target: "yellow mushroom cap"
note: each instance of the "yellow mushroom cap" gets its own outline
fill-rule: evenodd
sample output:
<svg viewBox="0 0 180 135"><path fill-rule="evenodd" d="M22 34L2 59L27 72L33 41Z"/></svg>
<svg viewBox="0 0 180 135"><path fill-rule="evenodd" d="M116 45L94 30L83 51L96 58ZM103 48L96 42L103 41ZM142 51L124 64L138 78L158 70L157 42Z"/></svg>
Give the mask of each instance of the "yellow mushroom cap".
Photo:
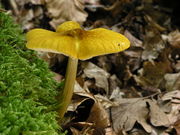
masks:
<svg viewBox="0 0 180 135"><path fill-rule="evenodd" d="M82 29L78 23L71 21L69 21L62 24L57 27L56 32L54 32L42 29L34 29L28 32L26 36L27 40L27 48L40 51L52 52L57 53L61 53L67 56L78 59L83 60L84 60L97 56L106 54L115 53L122 51L128 48L129 48L130 44L129 40L124 36L123 35L113 31L102 28L99 28L86 31Z"/></svg>

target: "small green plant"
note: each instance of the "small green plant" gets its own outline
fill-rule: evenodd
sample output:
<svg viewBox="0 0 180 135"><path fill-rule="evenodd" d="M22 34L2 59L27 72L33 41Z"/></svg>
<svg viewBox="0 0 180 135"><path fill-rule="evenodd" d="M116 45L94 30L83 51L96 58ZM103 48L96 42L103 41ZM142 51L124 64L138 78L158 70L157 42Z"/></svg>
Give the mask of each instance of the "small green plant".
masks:
<svg viewBox="0 0 180 135"><path fill-rule="evenodd" d="M12 20L12 18L5 14L0 12L0 135L59 135L59 134L63 135L63 133L58 133L60 129L58 124L56 120L57 116L55 109L55 106L57 106L57 102L55 98L57 95L57 90L58 84L52 79L53 75L49 70L47 64L43 61L36 57L36 53L25 48L25 43L24 36L21 30Z"/></svg>

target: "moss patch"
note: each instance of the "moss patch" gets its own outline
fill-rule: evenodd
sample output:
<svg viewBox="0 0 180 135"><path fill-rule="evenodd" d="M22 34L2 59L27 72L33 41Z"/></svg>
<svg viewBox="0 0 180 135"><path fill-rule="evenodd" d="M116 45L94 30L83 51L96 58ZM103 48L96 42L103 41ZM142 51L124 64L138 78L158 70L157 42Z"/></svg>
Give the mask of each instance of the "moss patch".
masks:
<svg viewBox="0 0 180 135"><path fill-rule="evenodd" d="M37 58L35 53L26 49L24 37L21 30L18 26L14 24L11 18L7 15L3 13L0 13L0 135L58 135L59 127L56 120L56 112L51 109L56 105L55 95L57 95L56 88L57 88L57 84L52 78L53 75L50 72L46 63L38 58Z"/></svg>

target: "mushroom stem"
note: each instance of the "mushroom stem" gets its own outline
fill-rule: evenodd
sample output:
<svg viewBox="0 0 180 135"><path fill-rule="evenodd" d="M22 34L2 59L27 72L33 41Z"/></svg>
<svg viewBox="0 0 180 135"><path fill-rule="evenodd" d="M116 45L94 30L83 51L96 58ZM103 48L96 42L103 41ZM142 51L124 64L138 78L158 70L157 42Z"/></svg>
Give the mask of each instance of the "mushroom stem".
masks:
<svg viewBox="0 0 180 135"><path fill-rule="evenodd" d="M75 82L77 70L78 63L78 59L71 58L69 57L67 66L66 70L65 81L64 89L63 90L61 98L62 97L61 101L62 99L62 105L59 110L59 117L62 118L63 118L64 115L71 100L73 94Z"/></svg>

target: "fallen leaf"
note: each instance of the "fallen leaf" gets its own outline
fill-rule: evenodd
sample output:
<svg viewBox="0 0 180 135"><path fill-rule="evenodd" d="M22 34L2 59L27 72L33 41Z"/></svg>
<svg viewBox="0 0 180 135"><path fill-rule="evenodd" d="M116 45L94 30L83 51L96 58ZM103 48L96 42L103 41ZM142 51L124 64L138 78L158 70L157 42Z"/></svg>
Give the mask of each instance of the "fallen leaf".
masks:
<svg viewBox="0 0 180 135"><path fill-rule="evenodd" d="M139 69L142 63L141 63L142 61L141 56L143 51L142 48L133 48L135 49L131 49L124 52L125 56L130 60L127 61L127 65L128 65L131 72L135 71L135 70Z"/></svg>
<svg viewBox="0 0 180 135"><path fill-rule="evenodd" d="M114 100L122 98L123 94L124 95L123 91L122 93L119 87L115 88L117 89L114 89L110 97L110 99L114 101Z"/></svg>
<svg viewBox="0 0 180 135"><path fill-rule="evenodd" d="M75 21L81 24L86 20L87 14L84 10L84 4L82 0L46 0L46 5L48 12L49 17L52 18L52 21L50 21L50 25L54 28L55 28L60 24L63 22L68 21Z"/></svg>
<svg viewBox="0 0 180 135"><path fill-rule="evenodd" d="M105 128L105 135L116 135L116 134L111 127L107 127L109 128ZM118 133L118 135L119 135L119 134Z"/></svg>
<svg viewBox="0 0 180 135"><path fill-rule="evenodd" d="M45 3L45 0L30 0L32 4L39 5L41 5Z"/></svg>
<svg viewBox="0 0 180 135"><path fill-rule="evenodd" d="M51 68L54 64L55 65L57 54L53 53L46 52L38 51L38 56L42 59L46 61Z"/></svg>
<svg viewBox="0 0 180 135"><path fill-rule="evenodd" d="M24 1L18 0L14 0L9 2L12 7L13 14L15 15L14 17L17 23L20 24L21 24L23 30L27 30L31 29L35 27L39 27L41 19L42 19L44 15L43 14L43 8L37 5L41 4L40 0L35 1L33 0L28 0ZM33 4L33 9L32 7ZM32 6L29 6L30 5Z"/></svg>
<svg viewBox="0 0 180 135"><path fill-rule="evenodd" d="M142 41L138 39L134 36L127 30L125 30L124 35L130 40L131 46L132 47L133 46L134 47L138 47L142 48L143 46L142 47L143 42Z"/></svg>
<svg viewBox="0 0 180 135"><path fill-rule="evenodd" d="M139 74L138 76L134 75L134 78L138 84L139 85L145 87L149 87L147 86L151 87L154 86L152 87L158 88L163 79L165 74L169 72L171 72L171 68L169 64L168 65L168 61L166 62L154 62L146 61L148 62L144 62L143 67L143 68L139 70Z"/></svg>
<svg viewBox="0 0 180 135"><path fill-rule="evenodd" d="M133 128L129 133L128 131L128 134L127 133L123 135L147 135L148 135L150 134L145 131L145 130L137 128ZM156 134L152 134L154 133L152 129L151 135L158 135Z"/></svg>
<svg viewBox="0 0 180 135"><path fill-rule="evenodd" d="M147 60L151 61L157 58L158 58L159 55L161 51L165 48L165 44L164 41L163 41L159 31L153 27L151 26L147 26L146 31L146 33L144 39L144 50L142 54L142 58L143 60Z"/></svg>
<svg viewBox="0 0 180 135"><path fill-rule="evenodd" d="M161 97L163 101L164 99L164 101L167 100L172 100L174 102L177 100L175 99L180 99L180 91L178 90L174 91L172 91L165 94Z"/></svg>
<svg viewBox="0 0 180 135"><path fill-rule="evenodd" d="M83 63L84 65L83 64L84 69L83 72L84 70L84 75L87 77L92 79L93 77L95 80L95 85L100 88L102 88L108 93L109 88L108 79L110 76L111 75L104 70L100 68L92 63L88 62L89 63Z"/></svg>
<svg viewBox="0 0 180 135"><path fill-rule="evenodd" d="M129 3L130 3L131 0L119 0L121 1L117 0L112 4L114 5L109 6L111 7L105 8L106 9L104 10L111 11L111 14L115 17L116 15L117 17L119 13L120 15L124 8L123 7L123 6Z"/></svg>
<svg viewBox="0 0 180 135"><path fill-rule="evenodd" d="M87 120L87 122L89 122L94 123L95 127L101 128L105 128L109 126L110 124L109 117L107 113L100 103L101 102L95 102L91 109L90 115Z"/></svg>
<svg viewBox="0 0 180 135"><path fill-rule="evenodd" d="M103 108L108 109L113 106L117 106L117 103L115 102L113 102L110 100L105 96L103 96L99 94L95 95L95 97L96 98L98 102L100 102L103 107Z"/></svg>
<svg viewBox="0 0 180 135"><path fill-rule="evenodd" d="M124 129L126 131L127 131L131 130L136 122L137 122L142 125L142 126L149 134L151 131L151 126L146 122L148 111L148 109L146 105L146 101L141 99L135 98L137 99L120 99L119 102L120 103L119 106L115 107L112 107L112 116L113 126L116 133L120 132L119 131L119 130Z"/></svg>
<svg viewBox="0 0 180 135"><path fill-rule="evenodd" d="M116 90L117 92L117 88L119 91L121 84L122 86L122 81L121 83L120 78L119 80L115 74L114 74L110 76L109 81L109 91L108 95L114 95L112 93ZM114 97L112 96L110 97L113 97L109 99L111 99ZM114 96L116 96L115 94ZM117 94L117 96L118 96L118 95Z"/></svg>
<svg viewBox="0 0 180 135"><path fill-rule="evenodd" d="M149 24L150 25L159 31L163 32L164 30L165 32L166 28L161 26L162 25L160 25L154 20L153 19L151 16L147 15L144 16L145 19ZM158 13L153 12L156 14ZM151 7L151 9L152 9L152 8Z"/></svg>
<svg viewBox="0 0 180 135"><path fill-rule="evenodd" d="M180 48L180 34L179 30L176 30L168 34L168 38L167 38L169 43L171 44L169 45L173 45L171 46L175 48Z"/></svg>
<svg viewBox="0 0 180 135"><path fill-rule="evenodd" d="M85 4L92 5L98 5L100 0L83 0Z"/></svg>
<svg viewBox="0 0 180 135"><path fill-rule="evenodd" d="M91 99L94 103L95 101L96 100L92 94L86 91L81 87L77 81L76 80L74 88L74 92L71 104L69 105L67 110L70 111L76 112L75 111L78 107L80 105L87 100Z"/></svg>
<svg viewBox="0 0 180 135"><path fill-rule="evenodd" d="M80 131L79 131L75 128L74 127L70 127L70 129L73 135L80 135Z"/></svg>
<svg viewBox="0 0 180 135"><path fill-rule="evenodd" d="M179 114L180 110L180 91L178 90L174 91L172 91L167 93L164 95L163 95L161 99L166 102L166 101L170 101L172 108L171 106L171 110L169 114L167 115L170 121L171 125L174 125L176 121L178 121L180 118L180 112Z"/></svg>
<svg viewBox="0 0 180 135"><path fill-rule="evenodd" d="M177 135L180 135L180 118L176 123L175 121L174 127L176 130Z"/></svg>
<svg viewBox="0 0 180 135"><path fill-rule="evenodd" d="M168 73L167 75L166 73L164 77L165 81L165 86L166 90L171 91L176 90L180 90L180 73Z"/></svg>
<svg viewBox="0 0 180 135"><path fill-rule="evenodd" d="M176 72L180 72L180 60L177 60L177 62L174 66L174 68Z"/></svg>
<svg viewBox="0 0 180 135"><path fill-rule="evenodd" d="M149 114L151 123L155 126L164 126L168 127L170 124L169 120L166 114L161 110L157 104L158 103L153 102L150 100L146 102L149 104L150 108L150 112Z"/></svg>
<svg viewBox="0 0 180 135"><path fill-rule="evenodd" d="M94 125L92 123L84 122L75 122L77 123L72 123L71 127L70 128L70 129L73 134L74 135L92 135L94 130L92 127Z"/></svg>
<svg viewBox="0 0 180 135"><path fill-rule="evenodd" d="M161 110L158 105L155 101L147 98L134 98L130 99L119 99L119 105L116 107L112 107L112 120L114 129L116 133L123 129L126 131L130 131L134 126L136 122L140 124L145 130L146 132L150 133L152 132L152 128L150 124L149 122L148 124L148 118L150 118L150 122L155 126L163 126L167 127L170 124L168 118L164 112L162 111Z"/></svg>

